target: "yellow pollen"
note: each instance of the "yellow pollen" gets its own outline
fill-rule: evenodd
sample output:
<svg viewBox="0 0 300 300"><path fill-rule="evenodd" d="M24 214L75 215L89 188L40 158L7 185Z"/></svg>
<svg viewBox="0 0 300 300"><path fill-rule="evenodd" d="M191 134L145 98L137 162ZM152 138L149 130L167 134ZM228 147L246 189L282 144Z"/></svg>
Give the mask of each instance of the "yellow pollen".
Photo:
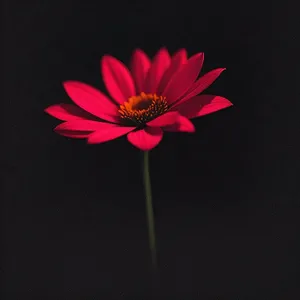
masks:
<svg viewBox="0 0 300 300"><path fill-rule="evenodd" d="M143 92L139 95L131 97L119 107L119 111L121 119L126 123L131 124L142 125L150 121L155 118L164 113L168 110L168 104L165 97L161 96L157 96L156 94L146 94Z"/></svg>

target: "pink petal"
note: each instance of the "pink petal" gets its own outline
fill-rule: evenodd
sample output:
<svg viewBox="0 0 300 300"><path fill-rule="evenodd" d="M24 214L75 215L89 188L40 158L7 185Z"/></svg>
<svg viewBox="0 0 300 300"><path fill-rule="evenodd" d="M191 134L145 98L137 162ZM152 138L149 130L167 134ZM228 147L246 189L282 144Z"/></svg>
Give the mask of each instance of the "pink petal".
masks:
<svg viewBox="0 0 300 300"><path fill-rule="evenodd" d="M163 49L159 50L155 57L154 56L153 62L147 74L144 86L144 92L147 93L155 93L157 88L164 73L169 66L171 60L170 56L168 52L165 48L161 48Z"/></svg>
<svg viewBox="0 0 300 300"><path fill-rule="evenodd" d="M63 83L65 89L70 98L80 107L86 111L100 118L110 122L117 122L118 114L118 107L107 98L106 96L96 89L86 84L80 82L74 81L68 81Z"/></svg>
<svg viewBox="0 0 300 300"><path fill-rule="evenodd" d="M55 132L58 133L58 134L66 137L75 138L87 138L90 134L90 132L88 131L72 131L64 130L60 130Z"/></svg>
<svg viewBox="0 0 300 300"><path fill-rule="evenodd" d="M175 123L176 123L177 119L179 116L178 112L176 111L171 111L173 112L168 112L147 123L148 126L153 127L161 127L171 125Z"/></svg>
<svg viewBox="0 0 300 300"><path fill-rule="evenodd" d="M172 77L180 68L182 65L186 63L187 59L187 53L185 49L180 49L177 53L176 52L172 58L171 63L169 67L164 74L160 82L157 93L160 94L162 93Z"/></svg>
<svg viewBox="0 0 300 300"><path fill-rule="evenodd" d="M204 53L198 53L188 60L188 62L184 65L182 67L173 77L165 89L162 94L166 97L168 102L172 103L184 94L190 88L197 78L201 70L203 63L204 57Z"/></svg>
<svg viewBox="0 0 300 300"><path fill-rule="evenodd" d="M225 108L229 107L233 105L229 100L225 98L220 96L208 95L199 95L179 105L175 108L180 114L188 118L192 118L201 116L212 113Z"/></svg>
<svg viewBox="0 0 300 300"><path fill-rule="evenodd" d="M118 138L118 137L122 136L135 129L135 127L125 127L115 126L117 127L112 127L105 129L101 129L103 130L96 131L90 134L88 138L88 143L91 144L96 144L101 143Z"/></svg>
<svg viewBox="0 0 300 300"><path fill-rule="evenodd" d="M211 85L219 76L225 69L226 68L218 68L207 73L198 79L186 94L181 100L176 103L175 103L173 107L175 107L179 104L184 102L189 99L199 94Z"/></svg>
<svg viewBox="0 0 300 300"><path fill-rule="evenodd" d="M49 107L45 109L45 112L54 117L60 120L64 121L86 119L91 119L95 118L94 116L90 114L78 107L74 105L61 103L62 104L57 104L50 106Z"/></svg>
<svg viewBox="0 0 300 300"><path fill-rule="evenodd" d="M128 98L133 96L136 94L133 80L131 75L129 71L125 65L115 58L107 55L102 58L101 64L103 80L110 95L117 103L121 104L129 99Z"/></svg>
<svg viewBox="0 0 300 300"><path fill-rule="evenodd" d="M138 94L144 91L144 83L146 76L151 64L151 62L147 55L141 50L137 48L133 54L131 62L131 70L132 76L134 80L136 88L136 93Z"/></svg>
<svg viewBox="0 0 300 300"><path fill-rule="evenodd" d="M60 124L56 126L55 131L66 131L64 130L73 131L93 131L111 128L118 127L118 125L114 124L107 123L95 121L87 120L72 120Z"/></svg>
<svg viewBox="0 0 300 300"><path fill-rule="evenodd" d="M163 129L164 131L177 132L195 132L195 128L192 122L187 118L183 116L179 116L176 123L172 125L164 127Z"/></svg>
<svg viewBox="0 0 300 300"><path fill-rule="evenodd" d="M144 129L140 130L132 132L131 132L127 135L128 141L136 147L144 151L148 151L152 149L159 144L159 143L162 139L163 135L163 131L159 128L155 127L147 127Z"/></svg>

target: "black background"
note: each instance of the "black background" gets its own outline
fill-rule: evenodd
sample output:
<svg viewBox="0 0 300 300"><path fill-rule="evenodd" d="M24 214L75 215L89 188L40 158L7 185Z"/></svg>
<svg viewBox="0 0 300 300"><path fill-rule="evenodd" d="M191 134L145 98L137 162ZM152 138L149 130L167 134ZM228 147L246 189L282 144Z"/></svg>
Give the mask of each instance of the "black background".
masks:
<svg viewBox="0 0 300 300"><path fill-rule="evenodd" d="M3 124L1 170L4 191L2 199L3 299L148 299L151 294L151 277L139 151L123 138L100 145L87 145L85 141L67 139L51 131L58 122L44 113L43 108L56 103L70 102L60 83L65 80L82 80L103 90L99 62L102 55L109 53L128 63L132 51L138 46L152 56L163 45L172 53L184 46L190 54L205 51L204 72L220 66L228 68L207 92L228 97L236 106L193 121L198 131L194 134L165 134L162 143L151 152L151 169L160 264L159 285L154 291L155 299L266 299L299 299L299 195L298 191L299 131L297 105L300 99L294 92L297 80L298 49L296 43L297 10L292 1L285 1L281 4L237 1L147 1L128 2L124 1L4 1L4 91L2 115Z"/></svg>

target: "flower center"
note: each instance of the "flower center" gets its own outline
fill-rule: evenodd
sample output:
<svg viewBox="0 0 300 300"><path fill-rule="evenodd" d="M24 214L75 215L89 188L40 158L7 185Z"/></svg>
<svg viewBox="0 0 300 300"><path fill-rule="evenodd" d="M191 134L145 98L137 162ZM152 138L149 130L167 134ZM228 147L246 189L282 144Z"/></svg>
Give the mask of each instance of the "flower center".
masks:
<svg viewBox="0 0 300 300"><path fill-rule="evenodd" d="M164 113L168 110L168 104L165 97L161 96L157 96L156 94L145 94L143 91L140 95L131 97L125 102L120 106L119 111L121 119L126 123L131 124L142 125L150 121L155 118Z"/></svg>

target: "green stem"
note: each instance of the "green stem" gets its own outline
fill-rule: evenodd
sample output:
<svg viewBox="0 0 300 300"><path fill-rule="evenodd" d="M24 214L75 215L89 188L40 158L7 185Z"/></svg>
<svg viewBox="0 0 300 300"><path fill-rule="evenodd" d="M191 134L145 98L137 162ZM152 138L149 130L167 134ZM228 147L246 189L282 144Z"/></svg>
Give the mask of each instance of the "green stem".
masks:
<svg viewBox="0 0 300 300"><path fill-rule="evenodd" d="M143 170L144 184L146 200L146 205L147 221L148 227L149 243L151 254L153 268L156 269L157 265L156 248L155 230L154 219L153 207L152 202L151 185L149 167L149 151L145 151L144 153L143 162Z"/></svg>

